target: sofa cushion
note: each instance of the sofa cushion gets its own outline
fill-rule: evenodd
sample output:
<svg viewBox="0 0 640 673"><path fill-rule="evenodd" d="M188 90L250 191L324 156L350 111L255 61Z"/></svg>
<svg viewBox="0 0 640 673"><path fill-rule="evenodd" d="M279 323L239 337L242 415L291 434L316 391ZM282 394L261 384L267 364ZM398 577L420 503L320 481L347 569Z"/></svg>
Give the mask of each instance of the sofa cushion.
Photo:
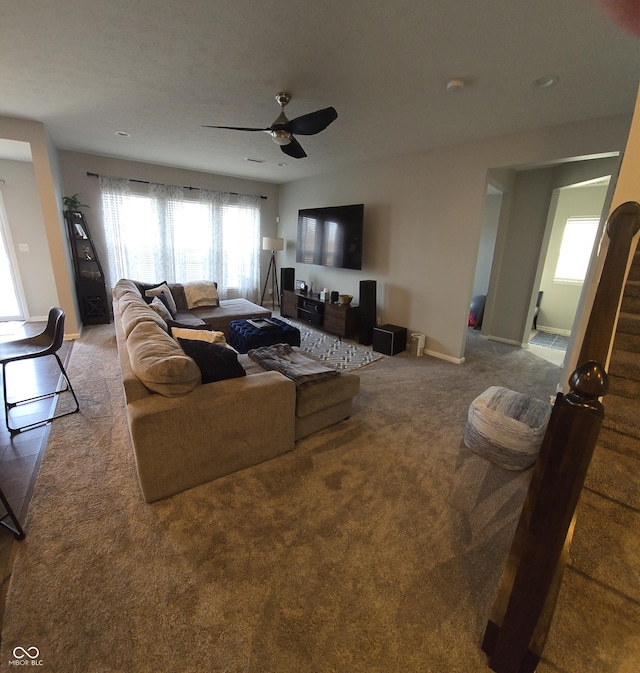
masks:
<svg viewBox="0 0 640 673"><path fill-rule="evenodd" d="M201 382L200 370L194 360L185 354L180 345L157 325L153 322L140 322L131 331L126 341L133 372L148 389L168 397L174 397L186 394L195 389Z"/></svg>
<svg viewBox="0 0 640 673"><path fill-rule="evenodd" d="M223 331L228 336L230 322L236 320L254 318L266 318L271 317L271 311L255 304L245 299L239 299L221 300L219 307L199 307L192 309L190 313L194 316L200 318L215 329Z"/></svg>
<svg viewBox="0 0 640 673"><path fill-rule="evenodd" d="M305 417L326 408L351 399L358 394L360 387L360 379L357 375L349 373L342 373L338 376L301 388L296 391L296 417Z"/></svg>
<svg viewBox="0 0 640 673"><path fill-rule="evenodd" d="M120 300L124 295L128 293L132 293L140 298L142 294L134 281L127 279L120 279L116 284L113 290L113 294L116 299Z"/></svg>
<svg viewBox="0 0 640 673"><path fill-rule="evenodd" d="M122 316L121 322L125 337L129 336L135 326L143 322L148 322L153 323L166 332L168 331L165 321L148 305L147 306L142 298L127 297L120 301L120 305Z"/></svg>
<svg viewBox="0 0 640 673"><path fill-rule="evenodd" d="M200 370L203 383L207 383L245 376L246 372L238 361L236 351L218 343L212 343L204 341L178 338L178 342L186 354L193 358Z"/></svg>
<svg viewBox="0 0 640 673"><path fill-rule="evenodd" d="M177 312L177 308L171 291L168 285L164 282L158 286L145 290L145 297L149 298L149 304L154 297L162 294L166 298L166 302L173 317Z"/></svg>
<svg viewBox="0 0 640 673"><path fill-rule="evenodd" d="M170 330L174 327L182 329L207 330L213 330L212 326L197 318L193 317L187 317L182 314L178 314L177 317L180 317L180 320L172 320L166 321L167 325Z"/></svg>

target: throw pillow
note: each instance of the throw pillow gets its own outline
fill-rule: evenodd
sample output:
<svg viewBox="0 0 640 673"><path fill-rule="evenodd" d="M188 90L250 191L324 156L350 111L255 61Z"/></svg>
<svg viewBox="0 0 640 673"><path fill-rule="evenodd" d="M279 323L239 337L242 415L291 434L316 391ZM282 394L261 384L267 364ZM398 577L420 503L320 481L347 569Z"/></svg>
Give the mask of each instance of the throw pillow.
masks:
<svg viewBox="0 0 640 673"><path fill-rule="evenodd" d="M186 354L194 360L200 369L203 384L217 381L246 376L246 372L238 361L236 352L224 345L195 340L183 339L179 338L178 342Z"/></svg>
<svg viewBox="0 0 640 673"><path fill-rule="evenodd" d="M156 298L164 304L171 316L171 319L174 319L176 314L173 310L170 302L168 296L163 292L161 292L155 296L154 301Z"/></svg>
<svg viewBox="0 0 640 673"><path fill-rule="evenodd" d="M146 283L139 281L132 281L138 290L140 294L145 300L149 304L152 298L146 297L146 291L152 289L156 288L163 284L169 285L166 280L159 283Z"/></svg>
<svg viewBox="0 0 640 673"><path fill-rule="evenodd" d="M172 316L169 310L163 301L162 302L157 295L148 306L155 311L165 322L172 319Z"/></svg>
<svg viewBox="0 0 640 673"><path fill-rule="evenodd" d="M171 333L174 338L179 340L182 339L204 341L210 343L215 343L226 344L226 339L224 333L219 331L188 329L172 327L171 329Z"/></svg>
<svg viewBox="0 0 640 673"><path fill-rule="evenodd" d="M167 300L169 309L174 317L177 312L177 308L171 291L168 286L166 282L161 284L154 288L147 289L145 292L145 297L152 298L160 294L164 294Z"/></svg>
<svg viewBox="0 0 640 673"><path fill-rule="evenodd" d="M190 309L200 307L208 307L219 306L219 299L217 291L217 283L209 281L198 281L183 284L188 307Z"/></svg>

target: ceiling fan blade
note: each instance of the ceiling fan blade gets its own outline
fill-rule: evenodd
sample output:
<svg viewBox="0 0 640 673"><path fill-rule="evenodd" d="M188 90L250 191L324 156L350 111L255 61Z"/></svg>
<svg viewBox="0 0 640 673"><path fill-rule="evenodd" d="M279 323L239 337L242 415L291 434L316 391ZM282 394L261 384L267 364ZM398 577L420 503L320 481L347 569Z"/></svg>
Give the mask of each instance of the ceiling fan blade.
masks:
<svg viewBox="0 0 640 673"><path fill-rule="evenodd" d="M223 126L219 126L203 125L204 128L226 129L230 130L249 131L253 132L254 131L269 131L272 129L266 128L255 128L241 127Z"/></svg>
<svg viewBox="0 0 640 673"><path fill-rule="evenodd" d="M303 158L307 156L305 152L299 143L296 139L292 137L289 144L280 146L281 150L287 155L297 159Z"/></svg>
<svg viewBox="0 0 640 673"><path fill-rule="evenodd" d="M305 135L313 135L322 131L338 117L337 112L332 106L324 109L301 116L291 120L282 126L282 129L294 134Z"/></svg>

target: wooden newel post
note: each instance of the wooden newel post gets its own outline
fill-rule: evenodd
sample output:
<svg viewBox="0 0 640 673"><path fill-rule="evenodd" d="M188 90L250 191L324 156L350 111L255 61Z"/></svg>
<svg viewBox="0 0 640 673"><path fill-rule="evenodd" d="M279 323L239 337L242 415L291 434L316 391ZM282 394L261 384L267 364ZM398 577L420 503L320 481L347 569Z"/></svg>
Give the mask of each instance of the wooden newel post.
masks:
<svg viewBox="0 0 640 673"><path fill-rule="evenodd" d="M482 647L489 657L489 667L497 673L533 673L540 659L555 607L573 529L574 515L605 412L599 398L607 393L608 386L607 376L602 365L595 361L587 361L577 367L570 379L570 393L557 396L499 587L486 629Z"/></svg>

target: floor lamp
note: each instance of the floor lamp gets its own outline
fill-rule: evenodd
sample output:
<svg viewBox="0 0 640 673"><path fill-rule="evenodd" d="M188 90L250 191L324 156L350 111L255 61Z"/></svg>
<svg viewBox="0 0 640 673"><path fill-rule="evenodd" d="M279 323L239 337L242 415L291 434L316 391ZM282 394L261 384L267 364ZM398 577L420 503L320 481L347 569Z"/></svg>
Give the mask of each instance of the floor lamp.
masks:
<svg viewBox="0 0 640 673"><path fill-rule="evenodd" d="M279 238L263 237L263 250L271 250L271 257L261 299L261 307L263 304L270 276L271 277L272 311L275 307L275 297L278 296L278 306L280 305L279 300L279 292L277 276L276 259L276 251L280 251L284 249L284 238Z"/></svg>

